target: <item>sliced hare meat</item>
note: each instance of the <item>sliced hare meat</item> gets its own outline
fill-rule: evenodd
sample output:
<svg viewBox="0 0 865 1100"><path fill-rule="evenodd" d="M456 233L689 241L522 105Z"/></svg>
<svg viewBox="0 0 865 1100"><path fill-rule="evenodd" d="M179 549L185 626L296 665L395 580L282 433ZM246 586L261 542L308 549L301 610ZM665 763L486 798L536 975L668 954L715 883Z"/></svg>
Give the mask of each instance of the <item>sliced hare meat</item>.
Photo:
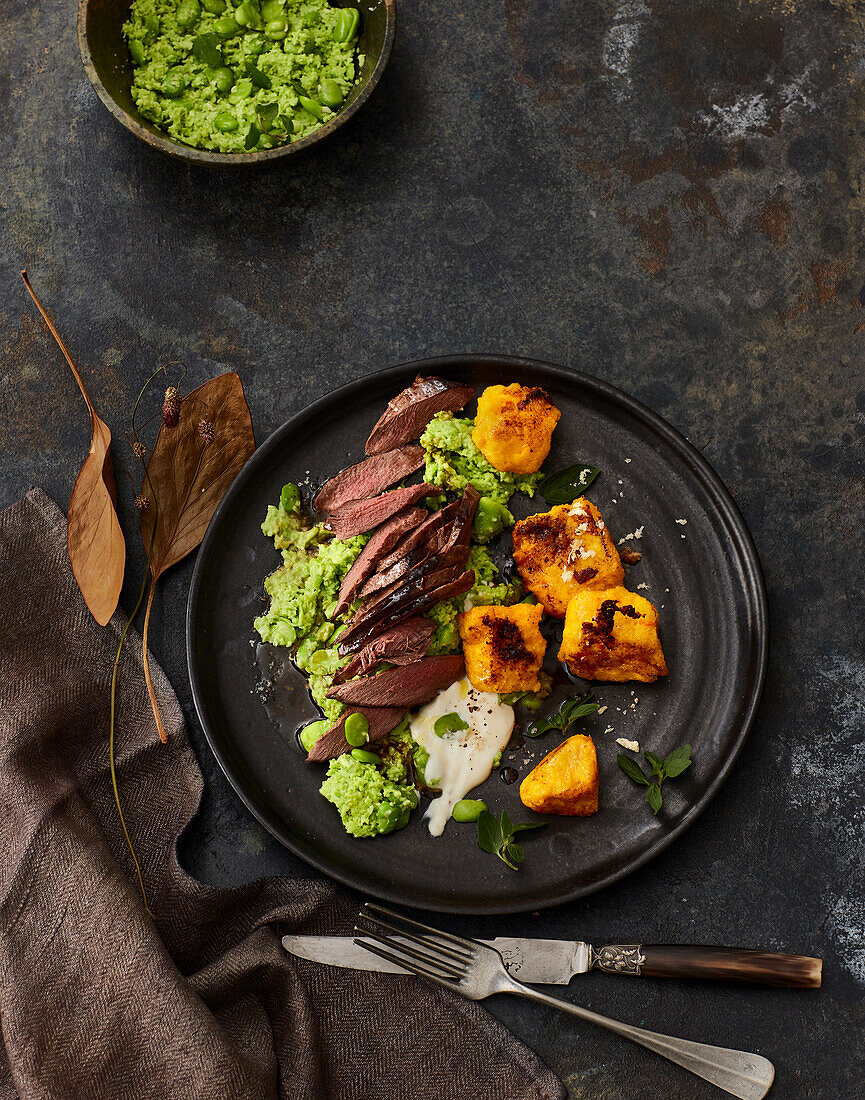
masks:
<svg viewBox="0 0 865 1100"><path fill-rule="evenodd" d="M315 497L314 506L317 511L336 512L348 503L373 497L420 469L424 465L425 457L423 449L417 443L371 456L339 473L327 481Z"/></svg>
<svg viewBox="0 0 865 1100"><path fill-rule="evenodd" d="M454 412L464 407L475 395L471 386L451 382L434 377L424 378L418 376L411 386L397 394L389 403L386 410L372 430L365 447L366 453L371 455L394 449L412 440L418 439L435 414L444 411Z"/></svg>

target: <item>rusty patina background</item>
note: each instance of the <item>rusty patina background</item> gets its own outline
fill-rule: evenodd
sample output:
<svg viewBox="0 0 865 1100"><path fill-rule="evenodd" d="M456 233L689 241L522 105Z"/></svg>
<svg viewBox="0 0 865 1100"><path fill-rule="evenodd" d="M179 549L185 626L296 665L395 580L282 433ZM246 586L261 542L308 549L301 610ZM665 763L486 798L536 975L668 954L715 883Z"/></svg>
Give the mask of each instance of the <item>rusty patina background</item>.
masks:
<svg viewBox="0 0 865 1100"><path fill-rule="evenodd" d="M769 685L754 733L729 784L692 832L642 872L591 900L536 917L459 924L472 932L742 943L825 955L825 986L815 995L589 977L569 995L635 1023L763 1052L777 1062L779 1098L860 1098L865 1077L865 654L863 650L865 339L863 240L865 5L851 2L477 0L473 5L402 0L396 49L380 90L346 131L300 162L242 178L180 167L137 143L99 105L77 58L73 4L4 0L0 56L0 331L3 425L1 505L39 483L64 505L88 441L84 405L17 276L26 265L79 362L98 408L115 432L122 519L133 552L123 603L129 609L143 569L131 504L136 482L122 432L141 382L160 361L183 359L192 385L221 370L236 369L244 379L258 438L335 385L396 361L460 350L508 351L573 364L615 382L652 405L701 447L735 493L759 545L770 589L773 641ZM152 646L179 693L208 779L207 803L184 847L187 866L207 880L229 883L266 873L306 872L247 816L204 750L189 699L181 630L189 563L165 580L151 630ZM491 1006L568 1081L573 1097L683 1100L716 1093L644 1052L531 1006L505 1002Z"/></svg>

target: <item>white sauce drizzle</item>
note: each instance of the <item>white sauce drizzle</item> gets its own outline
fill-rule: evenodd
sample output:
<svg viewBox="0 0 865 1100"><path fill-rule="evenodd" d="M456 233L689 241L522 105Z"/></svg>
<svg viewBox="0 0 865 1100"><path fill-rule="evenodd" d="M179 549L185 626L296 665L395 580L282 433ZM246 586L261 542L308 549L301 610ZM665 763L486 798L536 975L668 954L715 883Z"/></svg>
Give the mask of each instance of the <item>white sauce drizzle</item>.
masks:
<svg viewBox="0 0 865 1100"><path fill-rule="evenodd" d="M432 701L410 717L412 738L430 754L425 770L426 782L443 790L441 796L432 800L426 814L431 835L441 836L450 817L453 806L490 775L495 757L507 747L514 725L514 711L512 707L499 703L497 694L476 691L466 677L442 692ZM437 718L455 712L468 724L468 728L442 737L435 735L434 725Z"/></svg>

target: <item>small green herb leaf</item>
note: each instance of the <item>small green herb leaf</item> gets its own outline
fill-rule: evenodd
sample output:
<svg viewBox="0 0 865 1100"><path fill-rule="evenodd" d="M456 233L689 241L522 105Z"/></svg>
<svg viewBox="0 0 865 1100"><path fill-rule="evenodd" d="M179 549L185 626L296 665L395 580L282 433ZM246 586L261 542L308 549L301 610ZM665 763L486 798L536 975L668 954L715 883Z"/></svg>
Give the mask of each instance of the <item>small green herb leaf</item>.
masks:
<svg viewBox="0 0 865 1100"><path fill-rule="evenodd" d="M278 125L285 131L286 135L290 135L294 129L294 125L292 119L288 116L284 114L279 114L277 121Z"/></svg>
<svg viewBox="0 0 865 1100"><path fill-rule="evenodd" d="M453 733L468 729L468 724L455 712L451 712L440 717L435 721L433 729L435 734L441 738Z"/></svg>
<svg viewBox="0 0 865 1100"><path fill-rule="evenodd" d="M262 135L261 131L255 123L252 123L244 141L244 148L247 150L251 150L256 147Z"/></svg>
<svg viewBox="0 0 865 1100"><path fill-rule="evenodd" d="M586 464L577 464L556 472L542 481L539 487L540 493L549 504L567 504L572 502L583 493L590 486L600 473L600 469L594 466Z"/></svg>
<svg viewBox="0 0 865 1100"><path fill-rule="evenodd" d="M667 776L671 778L674 778L686 770L691 764L691 748L690 744L686 744L672 751L664 760L663 766Z"/></svg>
<svg viewBox="0 0 865 1100"><path fill-rule="evenodd" d="M269 77L251 63L247 61L246 66L246 74L253 84L263 89L268 90L272 89L272 83Z"/></svg>
<svg viewBox="0 0 865 1100"><path fill-rule="evenodd" d="M531 723L525 731L525 735L530 738L537 738L555 728L550 721L544 719L540 719Z"/></svg>
<svg viewBox="0 0 865 1100"><path fill-rule="evenodd" d="M487 811L482 811L478 819L478 843L481 849L491 854L498 854L502 846L502 835L501 826L494 816Z"/></svg>
<svg viewBox="0 0 865 1100"><path fill-rule="evenodd" d="M483 811L478 818L478 842L483 851L496 855L511 869L515 871L524 858L524 850L522 846L514 842L513 838L519 832L543 827L547 822L521 823L513 824L506 811L503 811L500 823L487 811Z"/></svg>
<svg viewBox="0 0 865 1100"><path fill-rule="evenodd" d="M641 785L648 786L650 781L645 775L640 767L634 760L622 753L617 754L617 763L627 776L635 782Z"/></svg>
<svg viewBox="0 0 865 1100"><path fill-rule="evenodd" d="M562 705L560 712L565 722L565 728L566 728L581 718L596 713L600 708L598 704L585 701L585 697L579 697L574 699L569 700Z"/></svg>
<svg viewBox="0 0 865 1100"><path fill-rule="evenodd" d="M279 111L279 103L273 102L259 107L257 112L259 125L264 130L269 129L275 121Z"/></svg>
<svg viewBox="0 0 865 1100"><path fill-rule="evenodd" d="M677 777L691 765L691 746L687 744L673 750L663 761L652 751L646 751L644 755L652 770L652 778L647 778L638 764L631 758L620 753L617 757L617 762L624 772L635 782L646 787L646 799L656 815L662 806L662 785L666 779Z"/></svg>
<svg viewBox="0 0 865 1100"><path fill-rule="evenodd" d="M212 32L196 35L193 41L192 52L196 58L212 68L220 67L223 63L223 58L218 35Z"/></svg>
<svg viewBox="0 0 865 1100"><path fill-rule="evenodd" d="M652 770L652 773L657 776L662 780L665 776L664 765L658 756L652 752L648 751L644 753L644 755Z"/></svg>
<svg viewBox="0 0 865 1100"><path fill-rule="evenodd" d="M588 691L581 695L563 702L559 711L545 719L539 719L529 725L525 733L529 738L535 738L553 729L557 729L564 733L579 719L595 713L599 710L599 705L591 701L594 697Z"/></svg>

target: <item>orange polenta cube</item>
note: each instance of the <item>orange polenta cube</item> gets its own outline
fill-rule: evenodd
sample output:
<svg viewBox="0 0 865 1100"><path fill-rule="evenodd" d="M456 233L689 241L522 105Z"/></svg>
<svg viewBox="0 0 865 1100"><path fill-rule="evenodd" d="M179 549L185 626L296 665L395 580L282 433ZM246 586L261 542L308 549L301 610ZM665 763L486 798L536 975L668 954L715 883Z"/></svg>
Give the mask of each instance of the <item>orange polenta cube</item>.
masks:
<svg viewBox="0 0 865 1100"><path fill-rule="evenodd" d="M479 398L472 438L474 443L492 466L499 470L525 475L538 472L550 451L552 434L561 415L544 390L537 387L525 387L515 383L508 386L498 385L487 387Z"/></svg>
<svg viewBox="0 0 865 1100"><path fill-rule="evenodd" d="M555 506L548 512L534 515L516 524L513 533L513 555L525 587L536 596L548 613L558 618L563 618L570 600L584 589L606 588L618 585L625 575L617 548L598 509L583 496L572 503Z"/></svg>
<svg viewBox="0 0 865 1100"><path fill-rule="evenodd" d="M540 687L539 673L546 649L546 642L538 628L544 610L538 605L518 604L511 606L476 606L458 616L457 623L463 646L467 677L477 690L504 694L521 691L538 691Z"/></svg>
<svg viewBox="0 0 865 1100"><path fill-rule="evenodd" d="M545 757L541 761L523 781L520 787L520 798L525 806L537 812L574 816L588 816L597 812L599 803L599 775L596 751L592 738L584 734L578 734L570 737Z"/></svg>
<svg viewBox="0 0 865 1100"><path fill-rule="evenodd" d="M653 682L668 672L658 632L658 614L653 605L643 597L622 587L617 587L602 591L582 591L568 605L559 657L575 675L588 680Z"/></svg>

